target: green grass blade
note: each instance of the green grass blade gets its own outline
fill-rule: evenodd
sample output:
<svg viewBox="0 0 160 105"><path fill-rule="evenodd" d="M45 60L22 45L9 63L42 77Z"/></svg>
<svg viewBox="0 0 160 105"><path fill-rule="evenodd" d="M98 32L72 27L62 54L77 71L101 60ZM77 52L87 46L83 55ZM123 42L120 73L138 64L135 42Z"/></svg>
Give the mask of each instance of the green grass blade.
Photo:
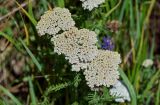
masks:
<svg viewBox="0 0 160 105"><path fill-rule="evenodd" d="M160 105L160 83L159 83L157 92L156 97L156 105Z"/></svg>
<svg viewBox="0 0 160 105"><path fill-rule="evenodd" d="M114 11L119 7L122 1L123 0L119 0L119 1L116 6L112 8L108 13L107 11L107 15L106 13L104 17L106 18Z"/></svg>
<svg viewBox="0 0 160 105"><path fill-rule="evenodd" d="M0 84L0 91L1 91L12 99L13 103L14 101L16 105L22 105L22 103L12 94L6 89L2 86Z"/></svg>
<svg viewBox="0 0 160 105"><path fill-rule="evenodd" d="M140 15L139 11L138 0L136 0L136 4L135 2L136 6L136 21L137 19L136 25L137 29L136 30L137 34L136 32L137 36L138 40L139 39L141 34L140 29Z"/></svg>
<svg viewBox="0 0 160 105"><path fill-rule="evenodd" d="M133 33L133 29L135 25L134 24L134 18L133 7L133 3L132 2L134 1L130 0L129 1L129 5L130 9L129 7L130 11L130 28ZM132 35L132 33L130 31L131 34L129 35Z"/></svg>
<svg viewBox="0 0 160 105"><path fill-rule="evenodd" d="M32 0L28 0L28 12L30 16L34 19L33 11L32 4Z"/></svg>
<svg viewBox="0 0 160 105"><path fill-rule="evenodd" d="M126 75L121 68L120 70L119 68L120 75L122 78L130 93L131 99L131 105L137 105L137 103L136 94L132 85L128 79Z"/></svg>
<svg viewBox="0 0 160 105"><path fill-rule="evenodd" d="M150 55L149 55L152 60L154 57L154 55L155 45L156 47L155 43L156 45L155 41L156 43L155 37L155 33L153 33L153 35L151 47L150 50L151 48L150 53Z"/></svg>
<svg viewBox="0 0 160 105"><path fill-rule="evenodd" d="M0 35L4 37L5 38L14 45L16 46L16 44L12 37L2 32L0 32Z"/></svg>
<svg viewBox="0 0 160 105"><path fill-rule="evenodd" d="M0 99L0 105L5 105L7 104L3 101L5 100Z"/></svg>
<svg viewBox="0 0 160 105"><path fill-rule="evenodd" d="M147 15L144 21L142 29L141 34L139 45L138 51L137 60L140 60L141 56L142 48L144 43L144 39L145 29L146 27L149 23L149 18L154 7L156 0L151 0L151 3L148 10Z"/></svg>
<svg viewBox="0 0 160 105"><path fill-rule="evenodd" d="M31 77L28 77L29 82L28 80L29 84L29 91L31 96L32 104L33 105L37 105L36 94L35 96L34 88Z"/></svg>
<svg viewBox="0 0 160 105"><path fill-rule="evenodd" d="M105 2L105 7L106 11L109 11L110 9L109 2L107 2L109 1Z"/></svg>
<svg viewBox="0 0 160 105"><path fill-rule="evenodd" d="M22 10L25 14L30 20L32 23L33 24L36 26L37 22L24 8L23 10L23 8L16 0L16 3Z"/></svg>
<svg viewBox="0 0 160 105"><path fill-rule="evenodd" d="M152 101L153 93L150 93L148 97L147 95L147 98L145 102L143 103L146 105L150 105L151 99Z"/></svg>
<svg viewBox="0 0 160 105"><path fill-rule="evenodd" d="M29 49L23 41L22 39L19 39L22 44L31 58L37 67L40 72L42 71L42 68L40 64L36 58Z"/></svg>
<svg viewBox="0 0 160 105"><path fill-rule="evenodd" d="M147 85L143 93L143 97L144 95L145 97L148 92L152 87L155 82L159 77L160 73L160 70L156 72L155 75L153 75L151 79Z"/></svg>
<svg viewBox="0 0 160 105"><path fill-rule="evenodd" d="M125 0L123 3L122 7L119 18L119 21L122 21L125 10L126 6L127 6L128 0Z"/></svg>
<svg viewBox="0 0 160 105"><path fill-rule="evenodd" d="M21 51L20 48L17 44L15 40L10 36L2 32L0 32L0 36L3 36L5 38L11 43L20 51Z"/></svg>

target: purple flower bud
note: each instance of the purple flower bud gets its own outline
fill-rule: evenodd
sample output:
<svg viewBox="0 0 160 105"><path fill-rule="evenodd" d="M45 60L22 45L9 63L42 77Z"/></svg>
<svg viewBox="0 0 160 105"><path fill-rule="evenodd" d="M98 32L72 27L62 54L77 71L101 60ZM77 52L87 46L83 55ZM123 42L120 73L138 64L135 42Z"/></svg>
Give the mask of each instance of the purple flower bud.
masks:
<svg viewBox="0 0 160 105"><path fill-rule="evenodd" d="M114 45L110 37L103 37L101 45L101 48L105 50L110 50L111 52L114 48Z"/></svg>

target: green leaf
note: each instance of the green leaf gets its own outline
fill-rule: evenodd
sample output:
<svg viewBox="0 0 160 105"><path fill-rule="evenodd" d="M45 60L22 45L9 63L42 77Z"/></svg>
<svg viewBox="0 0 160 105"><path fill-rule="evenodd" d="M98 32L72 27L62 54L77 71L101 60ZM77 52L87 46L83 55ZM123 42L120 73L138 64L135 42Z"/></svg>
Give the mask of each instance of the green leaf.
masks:
<svg viewBox="0 0 160 105"><path fill-rule="evenodd" d="M12 37L12 36L6 34L2 32L0 32L0 36L3 36L5 38L11 43L20 51L21 51L20 48L16 42Z"/></svg>
<svg viewBox="0 0 160 105"><path fill-rule="evenodd" d="M13 102L17 105L22 105L22 104L14 95L10 93L7 89L0 85L0 91L1 91L5 94L12 99Z"/></svg>
<svg viewBox="0 0 160 105"><path fill-rule="evenodd" d="M30 16L34 19L33 11L32 4L32 0L28 0L28 12Z"/></svg>
<svg viewBox="0 0 160 105"><path fill-rule="evenodd" d="M67 87L71 84L70 82L68 83L64 82L66 83L55 84L57 85L52 85L46 90L44 95L47 96L54 91L55 91L55 92Z"/></svg>
<svg viewBox="0 0 160 105"><path fill-rule="evenodd" d="M37 22L24 8L23 10L23 8L16 0L16 3L22 10L32 23L33 24L36 26Z"/></svg>
<svg viewBox="0 0 160 105"><path fill-rule="evenodd" d="M131 98L131 105L137 105L137 103L136 94L132 85L128 79L126 75L121 68L120 70L119 68L120 75L122 78L129 91Z"/></svg>
<svg viewBox="0 0 160 105"><path fill-rule="evenodd" d="M153 85L157 79L158 79L160 74L160 70L154 74L151 79L148 83L146 87L143 92L143 96L147 96L146 95L148 92L153 86Z"/></svg>
<svg viewBox="0 0 160 105"><path fill-rule="evenodd" d="M107 13L106 15L105 13L105 18L106 18L114 11L119 7L122 1L123 0L119 0L118 4L114 7L108 12Z"/></svg>
<svg viewBox="0 0 160 105"><path fill-rule="evenodd" d="M19 39L22 44L31 58L32 60L35 64L40 72L42 71L42 68L40 64L36 58L26 45L23 41L22 39Z"/></svg>
<svg viewBox="0 0 160 105"><path fill-rule="evenodd" d="M32 104L33 105L37 105L36 95L35 94L33 85L31 77L28 77L29 82L28 80L29 84L29 91L31 96Z"/></svg>
<svg viewBox="0 0 160 105"><path fill-rule="evenodd" d="M159 83L157 92L156 97L156 105L160 105L160 83Z"/></svg>

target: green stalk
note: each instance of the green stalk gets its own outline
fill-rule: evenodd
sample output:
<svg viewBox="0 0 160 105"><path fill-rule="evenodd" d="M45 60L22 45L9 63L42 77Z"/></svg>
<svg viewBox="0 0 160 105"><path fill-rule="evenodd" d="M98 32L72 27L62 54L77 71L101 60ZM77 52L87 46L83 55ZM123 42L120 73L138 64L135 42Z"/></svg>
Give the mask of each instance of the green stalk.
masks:
<svg viewBox="0 0 160 105"><path fill-rule="evenodd" d="M159 105L160 103L160 83L159 83L157 92L156 97L156 105Z"/></svg>
<svg viewBox="0 0 160 105"><path fill-rule="evenodd" d="M118 4L114 7L108 12L107 11L107 15L106 13L104 17L106 18L114 11L118 8L122 1L123 0L119 0Z"/></svg>

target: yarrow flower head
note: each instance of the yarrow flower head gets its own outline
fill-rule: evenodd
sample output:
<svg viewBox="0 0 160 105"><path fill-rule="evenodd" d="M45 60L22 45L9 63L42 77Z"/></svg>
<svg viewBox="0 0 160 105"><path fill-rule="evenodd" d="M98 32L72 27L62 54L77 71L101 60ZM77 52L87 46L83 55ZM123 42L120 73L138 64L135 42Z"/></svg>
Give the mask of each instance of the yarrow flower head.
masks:
<svg viewBox="0 0 160 105"><path fill-rule="evenodd" d="M153 60L151 59L145 59L142 64L142 66L146 68L152 66L153 64Z"/></svg>
<svg viewBox="0 0 160 105"><path fill-rule="evenodd" d="M102 41L101 48L105 50L111 50L111 52L114 48L114 45L110 37L103 37Z"/></svg>
<svg viewBox="0 0 160 105"><path fill-rule="evenodd" d="M110 95L118 98L115 98L115 101L118 102L125 102L125 100L128 101L130 101L130 96L128 91L126 87L119 81L114 85L113 86L110 90Z"/></svg>
<svg viewBox="0 0 160 105"><path fill-rule="evenodd" d="M105 0L79 0L83 2L82 5L82 6L84 9L88 9L90 12L93 8L97 7L99 7L97 6L105 2Z"/></svg>
<svg viewBox="0 0 160 105"><path fill-rule="evenodd" d="M59 31L63 30L63 31L67 30L75 25L75 23L73 19L71 18L71 14L68 9L64 8L57 7L52 10L48 10L50 11L45 12L45 14L41 16L41 18L36 27L36 28L38 31L38 32L41 36L47 34L52 35L56 35Z"/></svg>
<svg viewBox="0 0 160 105"><path fill-rule="evenodd" d="M71 64L73 64L73 68L77 68L82 67L80 68L87 67L82 63L86 63L94 59L97 54L97 48L95 44L96 44L97 40L95 32L87 30L88 29L82 29L78 30L78 29L74 27L74 28L69 29L69 30L64 32L61 34L54 36L53 37L51 40L54 44L54 51L58 53L59 54L64 54ZM79 71L81 69L78 69L75 71ZM71 69L74 71L76 70Z"/></svg>
<svg viewBox="0 0 160 105"><path fill-rule="evenodd" d="M119 72L117 71L118 67L118 66L121 62L120 55L116 52L111 51L107 50L98 50L98 54L94 60L92 60L87 69L87 70L84 71L84 73L88 86L92 89L96 88L94 87L105 86L110 87L110 86L115 84L117 81L119 77Z"/></svg>

